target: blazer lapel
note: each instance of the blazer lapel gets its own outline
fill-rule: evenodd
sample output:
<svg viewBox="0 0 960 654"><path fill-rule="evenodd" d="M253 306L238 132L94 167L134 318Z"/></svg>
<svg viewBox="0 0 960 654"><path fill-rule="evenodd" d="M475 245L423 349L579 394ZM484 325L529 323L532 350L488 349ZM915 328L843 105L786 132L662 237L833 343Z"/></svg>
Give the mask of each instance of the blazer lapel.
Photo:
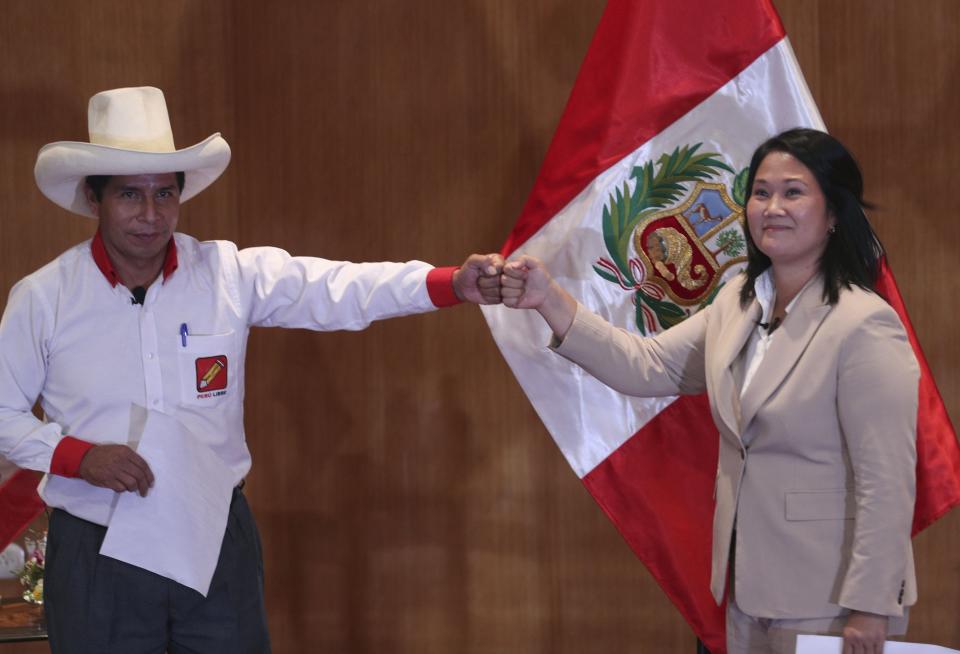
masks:
<svg viewBox="0 0 960 654"><path fill-rule="evenodd" d="M816 331L832 307L822 300L822 279L817 276L801 290L801 294L793 308L786 316L745 393L742 398L740 422L738 431L742 436L760 408L783 382L802 355Z"/></svg>
<svg viewBox="0 0 960 654"><path fill-rule="evenodd" d="M733 366L761 315L761 307L755 299L746 310L740 310L739 306L732 312L736 317L724 326L718 340L716 361L718 377L715 381L715 407L730 433L740 435L740 387L735 378Z"/></svg>

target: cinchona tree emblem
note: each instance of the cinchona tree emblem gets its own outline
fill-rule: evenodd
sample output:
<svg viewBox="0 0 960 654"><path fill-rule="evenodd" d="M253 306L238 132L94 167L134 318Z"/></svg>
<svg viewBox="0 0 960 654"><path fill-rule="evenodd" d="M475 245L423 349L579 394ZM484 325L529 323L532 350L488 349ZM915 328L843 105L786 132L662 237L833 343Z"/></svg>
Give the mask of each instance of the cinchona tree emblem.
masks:
<svg viewBox="0 0 960 654"><path fill-rule="evenodd" d="M709 303L722 285L722 272L745 259L746 245L742 229L743 208L746 198L746 168L738 174L714 152L698 153L701 143L676 148L671 154L664 154L654 163L648 162L634 168L629 180L611 194L603 212L602 227L607 254L596 261L594 269L602 278L634 294L637 327L643 335L669 328ZM724 172L736 175L731 193L718 177Z"/></svg>

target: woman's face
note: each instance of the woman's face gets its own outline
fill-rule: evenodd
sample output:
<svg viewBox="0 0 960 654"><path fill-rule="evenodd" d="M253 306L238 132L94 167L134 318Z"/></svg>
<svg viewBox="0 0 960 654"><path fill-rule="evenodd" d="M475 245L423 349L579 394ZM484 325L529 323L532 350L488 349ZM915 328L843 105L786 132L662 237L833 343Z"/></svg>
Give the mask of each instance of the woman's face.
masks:
<svg viewBox="0 0 960 654"><path fill-rule="evenodd" d="M812 172L790 153L772 152L765 157L758 168L746 209L748 227L751 236L758 249L769 257L774 267L786 265L816 267L825 248L829 235L828 231L834 224L835 218L828 210L825 196Z"/></svg>

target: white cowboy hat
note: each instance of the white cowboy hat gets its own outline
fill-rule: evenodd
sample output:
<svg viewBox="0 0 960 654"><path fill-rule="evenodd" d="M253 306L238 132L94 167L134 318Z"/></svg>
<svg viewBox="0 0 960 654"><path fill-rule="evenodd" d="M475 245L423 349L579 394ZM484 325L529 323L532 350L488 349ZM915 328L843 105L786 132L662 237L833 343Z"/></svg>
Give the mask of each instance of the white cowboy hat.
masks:
<svg viewBox="0 0 960 654"><path fill-rule="evenodd" d="M231 152L227 142L217 133L190 147L176 151L164 97L161 90L153 87L110 89L90 97L88 109L89 142L60 141L46 145L39 151L35 168L35 178L39 188L50 200L72 212L94 218L84 192L85 178L90 175L129 175L185 172L185 183L180 197L181 203L196 195L216 180L228 166Z"/></svg>

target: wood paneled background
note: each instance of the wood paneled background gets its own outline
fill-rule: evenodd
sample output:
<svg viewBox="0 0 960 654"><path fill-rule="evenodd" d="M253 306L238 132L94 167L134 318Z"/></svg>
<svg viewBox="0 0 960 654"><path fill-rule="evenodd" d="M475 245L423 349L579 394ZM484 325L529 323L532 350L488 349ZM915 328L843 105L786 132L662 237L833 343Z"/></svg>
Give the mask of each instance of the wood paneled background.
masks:
<svg viewBox="0 0 960 654"><path fill-rule="evenodd" d="M285 1L169 0L162 2L0 0L0 167L0 288L4 289L94 231L94 223L54 207L35 188L31 173L37 149L49 141L86 139L86 99L103 88L148 84L164 88L181 148L220 130L234 149L233 164L220 182L184 207L180 231L250 245L276 244L294 253L355 260L420 258L438 264L458 264L469 252L499 250L530 189L604 4L601 0L290 0ZM694 652L694 638L564 462L515 383L475 306L462 306L434 314L393 320L354 334L256 330L248 353L247 434L255 462L247 487L264 539L269 618L276 652L521 653ZM828 127L857 154L865 170L875 225L885 243L918 332L952 416L959 415L960 353L956 340L958 223L951 207L960 149L960 4L954 0L775 0ZM955 511L916 539L921 600L912 614L911 638L960 648L960 511ZM44 651L40 645L18 645L1 651Z"/></svg>

